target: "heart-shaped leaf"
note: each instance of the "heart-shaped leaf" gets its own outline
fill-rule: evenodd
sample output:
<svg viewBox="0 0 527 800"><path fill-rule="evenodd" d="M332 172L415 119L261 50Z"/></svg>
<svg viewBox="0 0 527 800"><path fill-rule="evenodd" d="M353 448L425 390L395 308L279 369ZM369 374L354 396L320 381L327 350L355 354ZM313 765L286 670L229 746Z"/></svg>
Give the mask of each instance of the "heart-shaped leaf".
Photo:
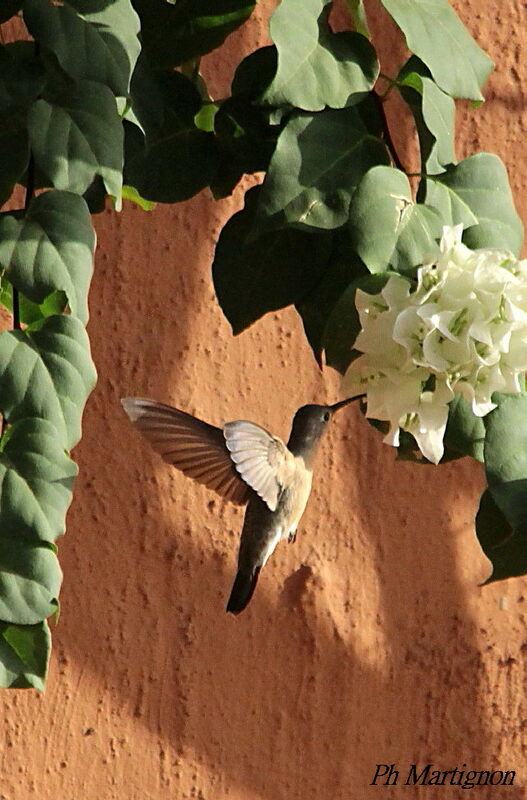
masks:
<svg viewBox="0 0 527 800"><path fill-rule="evenodd" d="M0 619L5 622L26 625L32 625L42 621L56 611L58 597L62 576L56 555L52 548L47 544L33 542L15 537L0 535Z"/></svg>
<svg viewBox="0 0 527 800"><path fill-rule="evenodd" d="M402 271L407 271L433 258L437 251L436 238L440 237L442 221L435 210L412 201L410 185L405 174L391 167L380 166L373 168L364 176L352 198L349 210L349 234L356 251L371 272L382 272L390 266Z"/></svg>
<svg viewBox="0 0 527 800"><path fill-rule="evenodd" d="M58 436L56 428L46 420L36 417L23 419L11 426L0 456L0 535L5 536L52 541L64 533L66 512L71 501L73 485L77 472L77 466L66 454Z"/></svg>
<svg viewBox="0 0 527 800"><path fill-rule="evenodd" d="M331 247L331 234L326 232L308 233L290 228L262 235L255 241L247 241L251 230L260 187L255 187L246 194L246 204L244 209L233 216L224 227L217 243L213 266L214 286L222 309L233 328L235 334L239 333L266 313L300 301L310 290L325 270Z"/></svg>
<svg viewBox="0 0 527 800"><path fill-rule="evenodd" d="M405 35L408 49L421 59L430 70L435 81L442 90L453 97L483 100L481 89L493 68L493 63L483 50L477 45L459 19L447 0L382 0L383 5Z"/></svg>
<svg viewBox="0 0 527 800"><path fill-rule="evenodd" d="M134 111L146 134L144 140L136 127L126 123L126 182L135 188L144 199L161 202L178 202L189 198L211 183L217 171L218 151L215 135L198 129L195 123L195 117L202 105L201 97L189 79L180 73L169 70L152 69L142 56L134 73L132 84L132 99Z"/></svg>
<svg viewBox="0 0 527 800"><path fill-rule="evenodd" d="M68 316L52 316L33 329L5 331L0 335L0 380L3 388L0 400L0 410L11 424L26 417L40 417L52 423L57 431L57 439L64 449L70 450L81 437L80 419L86 399L95 384L96 374L90 355L89 343L85 329L78 319Z"/></svg>
<svg viewBox="0 0 527 800"><path fill-rule="evenodd" d="M40 99L31 107L28 122L31 147L36 163L48 177L55 188L67 190L81 194L85 192L97 175L101 176L109 194L120 198L122 179L123 145L123 131L114 96L106 86L90 81L80 81L74 94L55 100Z"/></svg>
<svg viewBox="0 0 527 800"><path fill-rule="evenodd" d="M341 108L358 102L373 86L378 76L379 66L374 49L367 39L359 33L330 33L327 20L331 6L330 0L283 0L270 20L270 33L278 52L278 67L275 77L261 99L271 105L280 106L286 104L308 111L320 111L326 107Z"/></svg>
<svg viewBox="0 0 527 800"><path fill-rule="evenodd" d="M20 219L8 214L0 218L0 264L5 270L9 281L33 302L39 304L55 290L64 291L68 299L72 314L78 317L85 325L88 319L87 295L92 273L92 266L95 238L87 205L83 199L75 194L56 190L44 193L33 199L26 215Z"/></svg>
<svg viewBox="0 0 527 800"><path fill-rule="evenodd" d="M71 0L67 3L52 4L45 0L24 0L24 20L33 37L55 53L63 69L76 80L86 79L107 85L116 95L128 95L130 79L140 48L138 37L139 19L128 0L114 0L110 3L98 4L92 3L84 15L71 8L78 6L80 12L85 10L86 2Z"/></svg>
<svg viewBox="0 0 527 800"><path fill-rule="evenodd" d="M448 168L446 172L426 180L424 196L427 204L433 206L442 214L446 214L450 208L450 219L444 220L451 224L468 223L471 213L478 221L464 232L463 241L473 249L490 247L507 249L517 255L520 250L523 238L523 226L515 208L506 170L504 164L496 155L488 153L480 153L467 158L456 165Z"/></svg>
<svg viewBox="0 0 527 800"><path fill-rule="evenodd" d="M326 229L336 228L345 223L348 217L350 200L356 186L367 171L378 164L387 164L389 160L385 146L377 137L371 135L358 109L354 107L337 110L328 110L314 115L299 113L293 115L280 135L264 181L256 224L259 231L295 224Z"/></svg>

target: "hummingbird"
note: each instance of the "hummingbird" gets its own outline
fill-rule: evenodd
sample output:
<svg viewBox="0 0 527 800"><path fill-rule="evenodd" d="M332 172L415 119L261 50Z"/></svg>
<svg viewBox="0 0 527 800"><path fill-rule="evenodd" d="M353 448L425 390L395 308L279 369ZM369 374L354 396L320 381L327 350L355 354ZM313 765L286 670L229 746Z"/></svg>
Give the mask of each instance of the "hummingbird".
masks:
<svg viewBox="0 0 527 800"><path fill-rule="evenodd" d="M121 400L125 411L132 422L164 460L198 482L203 484L234 504L247 506L240 541L237 572L226 609L229 613L238 614L244 610L252 598L260 572L280 541L287 538L290 543L295 540L297 527L305 509L311 490L314 460L320 440L335 412L349 404L354 397L329 405L306 405L298 409L293 418L291 431L287 444L256 423L245 420L229 421L221 429L176 408L146 398L128 397Z"/></svg>

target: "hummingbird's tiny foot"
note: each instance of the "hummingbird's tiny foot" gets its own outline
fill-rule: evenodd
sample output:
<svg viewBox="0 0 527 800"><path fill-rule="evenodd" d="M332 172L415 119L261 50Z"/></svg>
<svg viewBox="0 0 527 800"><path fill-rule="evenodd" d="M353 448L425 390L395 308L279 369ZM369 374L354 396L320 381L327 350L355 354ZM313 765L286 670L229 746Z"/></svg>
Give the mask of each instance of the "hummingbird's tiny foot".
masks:
<svg viewBox="0 0 527 800"><path fill-rule="evenodd" d="M293 533L289 533L288 538L288 542L290 543L294 543L296 540L296 532L291 532Z"/></svg>

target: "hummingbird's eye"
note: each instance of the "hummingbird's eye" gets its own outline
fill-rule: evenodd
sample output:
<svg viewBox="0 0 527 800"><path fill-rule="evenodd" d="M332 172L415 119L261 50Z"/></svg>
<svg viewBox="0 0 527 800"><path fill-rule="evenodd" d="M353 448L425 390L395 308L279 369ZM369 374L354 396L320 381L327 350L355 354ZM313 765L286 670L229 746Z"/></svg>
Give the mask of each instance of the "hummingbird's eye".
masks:
<svg viewBox="0 0 527 800"><path fill-rule="evenodd" d="M323 418L326 422L330 420L330 412L325 412Z"/></svg>

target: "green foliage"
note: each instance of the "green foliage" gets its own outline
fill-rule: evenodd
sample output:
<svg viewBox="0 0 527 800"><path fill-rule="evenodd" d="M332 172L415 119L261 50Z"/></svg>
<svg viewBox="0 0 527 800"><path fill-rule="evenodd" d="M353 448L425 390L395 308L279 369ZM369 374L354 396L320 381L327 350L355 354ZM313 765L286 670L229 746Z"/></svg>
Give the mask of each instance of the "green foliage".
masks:
<svg viewBox="0 0 527 800"><path fill-rule="evenodd" d="M505 166L497 156L487 153L479 153L468 158L456 165L451 167L444 173L426 181L425 201L438 209L448 224L461 222L469 228L464 235L464 241L470 248L495 247L506 249L517 255L520 250L523 238L523 227L515 208ZM477 222L470 225L467 210Z"/></svg>
<svg viewBox="0 0 527 800"><path fill-rule="evenodd" d="M317 114L293 113L279 137L264 181L258 213L257 230L267 230L296 224L323 229L334 229L344 224L348 218L351 197L362 176L377 163L389 163L389 157L383 144L379 138L371 134L357 106L340 110L326 110Z"/></svg>
<svg viewBox="0 0 527 800"><path fill-rule="evenodd" d="M54 541L62 534L77 470L68 453L80 437L82 409L96 378L85 328L95 240L89 214L101 212L109 200L118 209L122 197L150 210L156 202L180 202L209 187L216 198L228 196L245 174L264 173L263 184L247 193L244 207L226 223L217 244L212 272L219 303L237 334L268 312L294 303L316 358L343 372L356 354L352 347L360 326L354 300L357 288L376 294L393 272L414 280L418 266L435 257L442 225L461 223L469 247L495 246L518 253L523 234L502 162L495 156L481 152L455 163L455 97L482 100L481 89L493 66L445 0L381 0L401 30L412 54L389 82L389 91L398 91L413 116L420 147L421 171L418 184L409 180L394 148L377 83L380 66L370 35L363 0L346 0L353 30L335 33L331 26L332 0L282 0L270 20L271 45L257 49L238 64L228 97L212 98L200 72L200 58L217 47L252 14L254 0L3 0L0 23L20 12L32 40L0 46L0 93L1 129L0 200L5 203L18 183L26 188L25 207L0 214L0 301L13 315L13 330L0 333L0 412L0 685L43 688L51 644L46 618L55 612L61 576ZM451 402L444 459L469 455L485 463L489 484L477 516L477 535L494 565L492 580L526 572L523 507L527 467L522 456L510 459L523 429L523 398L504 397L487 420L476 419L463 399ZM400 456L414 457L403 436Z"/></svg>
<svg viewBox="0 0 527 800"><path fill-rule="evenodd" d="M495 395L494 400L499 406L485 418L486 431L484 449L485 465L489 487L482 500L476 522L477 534L485 553L492 563L493 571L487 582L491 582L512 576L527 574L527 395Z"/></svg>
<svg viewBox="0 0 527 800"><path fill-rule="evenodd" d="M300 302L322 275L326 267L331 246L331 234L315 235L299 230L288 228L260 236L257 248L249 236L253 227L257 199L262 190L258 187L247 193L245 208L233 216L222 232L216 248L213 270L214 284L218 298L235 334L241 332L262 315L262 309L269 311Z"/></svg>
<svg viewBox="0 0 527 800"><path fill-rule="evenodd" d="M405 35L407 46L429 69L439 88L454 98L465 98L481 101L483 97L480 91L493 68L493 62L478 46L464 27L447 0L382 0L383 5Z"/></svg>
<svg viewBox="0 0 527 800"><path fill-rule="evenodd" d="M271 18L270 33L278 52L278 67L275 77L263 96L264 101L275 106L290 105L308 111L320 111L327 107L340 108L356 103L363 95L371 90L378 75L379 67L375 52L368 40L358 33L331 33L327 23L332 0L283 0Z"/></svg>
<svg viewBox="0 0 527 800"><path fill-rule="evenodd" d="M140 17L141 23L141 33L144 51L152 65L163 68L175 67L208 53L222 44L226 37L243 23L251 14L256 4L256 0L178 0L175 4L164 0L133 0L133 5Z"/></svg>

